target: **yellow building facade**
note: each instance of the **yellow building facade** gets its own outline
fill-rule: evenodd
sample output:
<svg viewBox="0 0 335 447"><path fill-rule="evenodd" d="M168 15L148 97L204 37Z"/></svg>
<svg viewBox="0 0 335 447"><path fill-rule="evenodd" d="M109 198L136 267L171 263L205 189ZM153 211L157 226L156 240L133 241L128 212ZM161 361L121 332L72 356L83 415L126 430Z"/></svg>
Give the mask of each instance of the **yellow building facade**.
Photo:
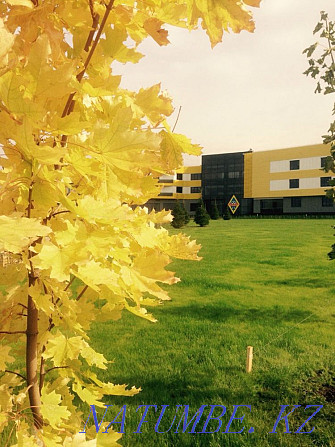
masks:
<svg viewBox="0 0 335 447"><path fill-rule="evenodd" d="M195 212L199 199L202 198L208 210L216 203L221 214L225 211L231 197L236 196L240 205L234 215L247 215L310 214L335 214L335 209L333 201L325 196L325 192L329 187L328 182L333 178L331 174L324 171L325 161L330 155L330 147L322 144L312 145L263 151L253 151L216 154L202 156L202 165L185 167L171 175L164 175L159 178L160 189L155 197L148 202L147 206L158 211L165 209L173 209L177 199L183 202L188 212L192 214Z"/></svg>
<svg viewBox="0 0 335 447"><path fill-rule="evenodd" d="M277 208L278 213L323 213L333 212L334 204L325 197L325 191L332 176L324 171L325 161L330 154L330 148L326 145L320 144L305 146L264 151L249 152L244 154L244 197L254 199L254 213L262 213L269 214ZM272 206L269 200L273 201Z"/></svg>
<svg viewBox="0 0 335 447"><path fill-rule="evenodd" d="M159 184L161 187L156 196L147 203L149 210L154 209L157 211L164 209L168 210L168 209L172 210L177 200L182 202L189 213L194 213L199 200L201 197L201 165L197 166L185 166L170 175L164 175L159 178Z"/></svg>

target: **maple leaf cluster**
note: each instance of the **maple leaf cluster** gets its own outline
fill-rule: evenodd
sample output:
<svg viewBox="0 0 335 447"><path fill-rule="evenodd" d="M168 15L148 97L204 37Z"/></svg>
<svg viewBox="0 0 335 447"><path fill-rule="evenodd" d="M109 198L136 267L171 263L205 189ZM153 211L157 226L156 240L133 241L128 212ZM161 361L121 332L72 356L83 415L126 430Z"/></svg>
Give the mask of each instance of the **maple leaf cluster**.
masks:
<svg viewBox="0 0 335 447"><path fill-rule="evenodd" d="M251 15L246 6L258 6L260 0L230 1L209 0L139 1L125 0L105 2L90 0L2 0L0 5L0 148L3 153L0 158L0 252L5 260L0 267L0 394L0 432L10 423L16 431L16 445L88 446L99 445L99 438L88 440L78 434L82 416L73 403L73 393L86 403L99 406L104 395L135 395L138 389L102 382L89 367L107 368L108 361L90 347L87 333L92 322L120 318L124 309L151 321L156 321L145 307L156 305L170 298L160 284L172 284L179 280L166 267L172 257L197 260L198 245L183 234L170 236L162 225L172 220L169 212L148 212L145 203L157 194L159 176L182 166L182 153L198 155L201 149L184 136L172 133L165 120L173 111L171 99L162 93L159 84L133 93L120 87L121 77L113 74L113 61L137 63L142 56L137 47L149 35L160 45L167 45L168 39L164 24L194 29L200 21L214 45L221 41L223 30L254 30ZM26 366L18 369L11 365L17 358L26 360ZM109 445L117 445L119 434L109 438ZM31 408L32 417L22 410Z"/></svg>

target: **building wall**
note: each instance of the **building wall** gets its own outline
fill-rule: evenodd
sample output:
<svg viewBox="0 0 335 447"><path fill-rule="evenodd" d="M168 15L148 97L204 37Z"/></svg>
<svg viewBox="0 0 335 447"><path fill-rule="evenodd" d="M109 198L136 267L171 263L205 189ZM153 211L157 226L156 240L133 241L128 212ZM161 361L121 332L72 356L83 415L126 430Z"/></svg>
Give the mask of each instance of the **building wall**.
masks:
<svg viewBox="0 0 335 447"><path fill-rule="evenodd" d="M176 200L180 200L184 205L186 209L189 213L194 214L195 207L201 197L201 177L202 167L200 166L186 166L170 175L164 175L160 176L159 181L160 190L158 190L156 197L150 200L146 205L150 210L153 209L160 211L164 209L171 210L175 207Z"/></svg>
<svg viewBox="0 0 335 447"><path fill-rule="evenodd" d="M335 208L333 202L325 200L326 178L333 178L330 173L323 172L322 161L330 154L329 146L321 144L300 147L254 152L243 152L206 155L202 157L202 166L185 167L173 174L161 176L159 182L161 189L155 198L148 202L149 209L155 208L156 210L173 209L176 200L182 201L189 212L194 213L198 200L202 197L208 210L215 201L222 215L231 197L235 195L240 204L235 215L262 214L324 214L335 213Z"/></svg>
<svg viewBox="0 0 335 447"><path fill-rule="evenodd" d="M246 197L255 198L273 198L301 196L321 196L325 194L325 187L320 186L320 178L331 176L321 169L321 158L329 156L329 147L324 144L299 147L256 152L245 154L246 165L248 168L245 173L245 191ZM290 180L298 180L299 184L298 188L290 187ZM291 162L299 162L299 169L292 169Z"/></svg>
<svg viewBox="0 0 335 447"><path fill-rule="evenodd" d="M310 197L301 197L301 207L293 206L292 208L291 197L287 197L283 199L283 214L315 214L319 213L326 214L335 212L335 205L332 201L328 201L324 200L322 196L314 196ZM327 203L327 206L324 205ZM331 203L331 206L328 205Z"/></svg>

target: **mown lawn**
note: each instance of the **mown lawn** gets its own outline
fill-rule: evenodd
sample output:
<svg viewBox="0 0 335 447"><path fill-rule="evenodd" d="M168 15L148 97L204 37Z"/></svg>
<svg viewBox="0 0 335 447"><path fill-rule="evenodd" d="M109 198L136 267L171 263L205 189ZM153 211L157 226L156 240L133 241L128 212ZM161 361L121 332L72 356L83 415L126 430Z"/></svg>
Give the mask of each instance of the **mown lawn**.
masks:
<svg viewBox="0 0 335 447"><path fill-rule="evenodd" d="M170 266L183 280L169 289L172 301L152 310L159 321L155 325L125 312L120 321L95 325L91 333L93 345L109 359L116 362L100 375L106 380L141 387L144 391L132 398L120 397L107 399L106 403L115 405L106 413L106 419L111 421L123 405L127 404L125 433L122 439L123 446L315 446L335 446L335 299L335 262L328 261L327 254L333 241L332 220L236 220L212 221L208 227L200 228L191 223L183 230L202 244L202 262L176 261ZM182 432L182 424L174 434L183 410L180 408L174 425L168 433L155 433L154 427L163 405L169 405L159 427L160 432L169 429L178 405L189 405L192 416L201 405L225 405L227 409L220 431L212 434ZM278 424L277 433L267 434L272 430L282 405L302 405L289 418L291 433L286 434L284 420ZM235 417L245 416L243 423L236 421L231 426L231 431L239 431L245 426L243 433L235 434L223 433L233 411L233 405L251 405L251 410L240 408ZM310 431L315 425L315 430L310 434L293 433L316 408L305 409L305 405L324 405L320 412L301 431ZM135 412L138 405L157 404L157 414L150 408L140 433L135 433L144 409ZM245 373L246 345L254 346L254 364L252 374ZM209 410L207 406L195 430L200 433ZM210 421L206 431L216 431L218 421ZM83 411L88 415L88 407L82 406ZM213 416L221 414L218 407ZM255 432L247 433L252 426Z"/></svg>

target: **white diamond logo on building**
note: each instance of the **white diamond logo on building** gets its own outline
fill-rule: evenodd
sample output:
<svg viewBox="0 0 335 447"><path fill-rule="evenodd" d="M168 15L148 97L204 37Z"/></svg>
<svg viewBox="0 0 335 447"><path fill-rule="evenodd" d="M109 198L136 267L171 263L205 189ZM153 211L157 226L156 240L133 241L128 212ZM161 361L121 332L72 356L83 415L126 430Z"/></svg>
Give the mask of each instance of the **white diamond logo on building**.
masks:
<svg viewBox="0 0 335 447"><path fill-rule="evenodd" d="M233 195L230 200L228 204L229 207L232 213L234 214L238 208L240 204L235 196L236 195Z"/></svg>

